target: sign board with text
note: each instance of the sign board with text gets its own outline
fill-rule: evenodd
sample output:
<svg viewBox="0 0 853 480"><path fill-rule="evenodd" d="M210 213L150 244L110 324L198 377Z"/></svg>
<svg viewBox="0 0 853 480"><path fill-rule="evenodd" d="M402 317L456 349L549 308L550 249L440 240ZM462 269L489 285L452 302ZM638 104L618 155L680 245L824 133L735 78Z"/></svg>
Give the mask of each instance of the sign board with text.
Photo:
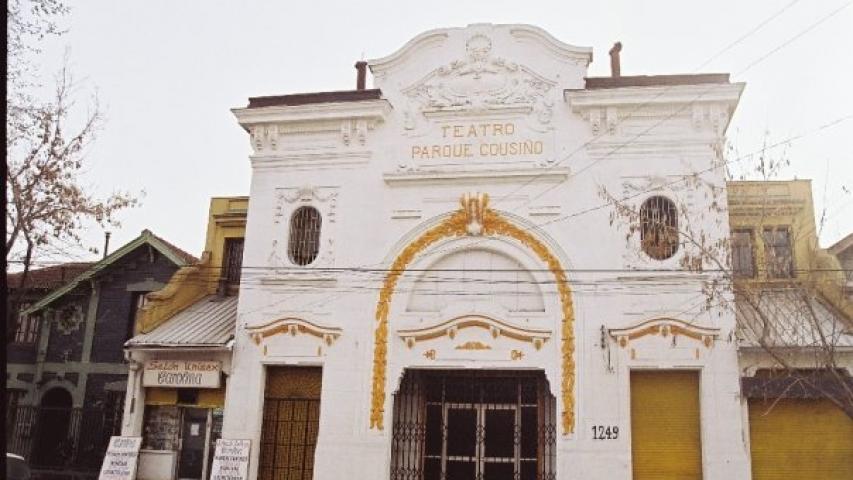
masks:
<svg viewBox="0 0 853 480"><path fill-rule="evenodd" d="M138 458L142 440L141 437L132 437L112 436L99 474L99 480L134 480L136 476Z"/></svg>
<svg viewBox="0 0 853 480"><path fill-rule="evenodd" d="M150 387L195 388L219 388L221 379L221 362L215 361L180 360L150 360L145 363L143 377L143 386Z"/></svg>
<svg viewBox="0 0 853 480"><path fill-rule="evenodd" d="M247 480L251 440L217 439L215 450L211 471L210 480Z"/></svg>

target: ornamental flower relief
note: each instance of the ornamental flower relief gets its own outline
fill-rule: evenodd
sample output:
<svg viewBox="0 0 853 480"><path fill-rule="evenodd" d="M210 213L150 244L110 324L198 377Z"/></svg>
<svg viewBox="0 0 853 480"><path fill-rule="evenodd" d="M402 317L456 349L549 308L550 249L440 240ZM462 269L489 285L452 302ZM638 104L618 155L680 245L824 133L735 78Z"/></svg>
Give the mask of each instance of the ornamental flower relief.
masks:
<svg viewBox="0 0 853 480"><path fill-rule="evenodd" d="M448 112L518 110L533 114L539 123L545 125L551 122L554 103L552 96L555 83L537 75L525 67L492 55L492 42L487 36L477 34L466 42L467 57L436 69L416 84L402 91L409 99L411 109L421 111L426 114L446 111ZM414 129L416 119L410 111L405 113L406 129Z"/></svg>

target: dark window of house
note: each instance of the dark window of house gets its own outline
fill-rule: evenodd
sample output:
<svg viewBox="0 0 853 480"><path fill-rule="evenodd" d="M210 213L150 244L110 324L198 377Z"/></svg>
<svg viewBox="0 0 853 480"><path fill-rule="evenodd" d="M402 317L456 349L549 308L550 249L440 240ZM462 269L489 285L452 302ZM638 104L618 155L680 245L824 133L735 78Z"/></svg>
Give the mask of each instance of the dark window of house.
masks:
<svg viewBox="0 0 853 480"><path fill-rule="evenodd" d="M790 278L794 276L793 258L790 231L787 227L777 227L775 228L765 228L763 234L764 240L767 274L768 278Z"/></svg>
<svg viewBox="0 0 853 480"><path fill-rule="evenodd" d="M38 315L24 315L18 314L16 322L16 329L14 339L14 343L18 344L31 345L37 342L40 324ZM24 304L19 307L19 310L24 310L29 307L29 304Z"/></svg>
<svg viewBox="0 0 853 480"><path fill-rule="evenodd" d="M155 450L177 450L181 423L180 409L176 406L172 405L145 405L143 425L143 444L141 448Z"/></svg>
<svg viewBox="0 0 853 480"><path fill-rule="evenodd" d="M222 266L222 278L230 285L238 285L240 282L244 242L244 238L225 238L224 255Z"/></svg>
<svg viewBox="0 0 853 480"><path fill-rule="evenodd" d="M131 292L131 300L128 325L127 338L131 338L136 332L137 325L141 313L140 309L147 304L146 294L150 292L138 291L136 292Z"/></svg>
<svg viewBox="0 0 853 480"><path fill-rule="evenodd" d="M291 217L289 243L288 247L290 260L297 265L307 265L313 262L319 253L320 235L322 220L320 213L315 207L305 206L297 209Z"/></svg>
<svg viewBox="0 0 853 480"><path fill-rule="evenodd" d="M755 268L753 242L753 230L745 229L743 230L734 230L732 234L731 244L732 262L732 269L734 276L751 278L755 276Z"/></svg>
<svg viewBox="0 0 853 480"><path fill-rule="evenodd" d="M198 389L192 388L179 388L177 392L177 403L183 405L195 405L198 403L198 399L199 393Z"/></svg>
<svg viewBox="0 0 853 480"><path fill-rule="evenodd" d="M678 249L678 223L676 205L669 199L662 196L655 196L645 200L640 209L640 229L642 250L653 259L662 260L672 257Z"/></svg>

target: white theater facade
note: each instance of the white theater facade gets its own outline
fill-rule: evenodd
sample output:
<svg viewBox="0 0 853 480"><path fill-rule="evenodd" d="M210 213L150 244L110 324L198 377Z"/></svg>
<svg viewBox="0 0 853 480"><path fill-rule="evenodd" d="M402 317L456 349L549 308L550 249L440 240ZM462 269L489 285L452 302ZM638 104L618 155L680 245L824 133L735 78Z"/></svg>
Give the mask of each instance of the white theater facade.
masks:
<svg viewBox="0 0 853 480"><path fill-rule="evenodd" d="M481 24L422 33L389 56L367 62L375 88L347 91L254 98L233 113L252 139L252 176L235 342L225 401L223 438L251 440L249 479L629 479L664 471L662 478L741 479L750 475L732 312L704 307L703 288L716 274L686 272L681 263L695 248L652 228L635 231L613 219L605 195L622 198L649 218L669 220L686 213L711 243L728 236L728 217L693 185L725 185L718 151L743 87L722 74L586 78L593 51L564 43L532 26Z"/></svg>

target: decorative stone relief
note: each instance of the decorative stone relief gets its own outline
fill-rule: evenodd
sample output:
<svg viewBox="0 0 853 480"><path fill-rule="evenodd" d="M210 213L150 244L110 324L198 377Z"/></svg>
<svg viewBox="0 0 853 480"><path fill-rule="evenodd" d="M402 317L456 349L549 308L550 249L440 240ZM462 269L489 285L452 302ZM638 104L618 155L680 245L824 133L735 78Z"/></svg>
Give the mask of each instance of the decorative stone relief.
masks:
<svg viewBox="0 0 853 480"><path fill-rule="evenodd" d="M402 91L410 100L408 109L403 112L404 128L410 130L415 129L417 117L413 110L417 109L424 113L443 112L514 110L533 114L540 124L547 125L551 123L554 105L553 94L556 83L542 77L525 67L492 54L492 40L484 34L476 34L466 41L466 56L436 69L415 84Z"/></svg>
<svg viewBox="0 0 853 480"><path fill-rule="evenodd" d="M248 127L252 147L257 154L270 154L274 152L282 153L294 151L314 152L319 149L333 149L342 145L346 147L366 145L368 132L376 127L379 120L375 118L346 118L342 119L295 123L257 123Z"/></svg>
<svg viewBox="0 0 853 480"><path fill-rule="evenodd" d="M80 329L84 321L84 313L81 305L77 304L73 304L62 307L54 313L56 321L55 323L57 331L62 334L69 334Z"/></svg>
<svg viewBox="0 0 853 480"><path fill-rule="evenodd" d="M581 116L590 123L593 136L608 135L616 135L619 131L620 116L618 108L614 107L599 108L593 108L581 110Z"/></svg>
<svg viewBox="0 0 853 480"><path fill-rule="evenodd" d="M375 122L362 119L355 120L344 120L341 124L341 141L345 146L349 146L352 144L357 144L363 147L366 143L367 135L367 130L372 130L375 126Z"/></svg>
<svg viewBox="0 0 853 480"><path fill-rule="evenodd" d="M268 149L273 151L277 150L279 137L281 133L277 124L259 124L253 126L250 130L250 137L254 148L256 152L261 152Z"/></svg>
<svg viewBox="0 0 853 480"><path fill-rule="evenodd" d="M701 130L705 128L709 128L718 135L723 135L730 115L728 111L720 105L716 104L705 104L697 103L692 106L692 114L693 126L696 131Z"/></svg>

